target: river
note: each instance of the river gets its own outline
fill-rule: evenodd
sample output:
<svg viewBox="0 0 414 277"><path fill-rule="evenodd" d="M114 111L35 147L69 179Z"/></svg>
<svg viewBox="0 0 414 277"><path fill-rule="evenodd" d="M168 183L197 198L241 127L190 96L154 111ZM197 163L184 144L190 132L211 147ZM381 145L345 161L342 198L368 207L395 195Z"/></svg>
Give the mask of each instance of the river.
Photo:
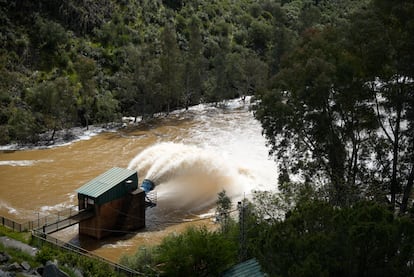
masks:
<svg viewBox="0 0 414 277"><path fill-rule="evenodd" d="M243 197L248 197L252 190L275 190L277 181L277 171L275 162L269 159L265 140L262 136L260 123L254 118L248 104L239 99L228 102L225 108L203 105L195 106L186 111L177 111L150 124L109 132L105 132L71 143L46 149L4 150L0 153L0 214L21 221L32 220L67 207L77 204L76 189L112 167L123 167L137 170L139 179L148 178L155 181L158 200L157 206L147 211L147 226L144 230L98 241L77 237L77 226L75 226L55 234L58 238L73 242L110 260L117 261L122 254L133 254L140 245L158 243L168 233L181 231L190 224L205 224L215 228L211 219L199 220L211 214L218 192L225 189L234 202Z"/></svg>

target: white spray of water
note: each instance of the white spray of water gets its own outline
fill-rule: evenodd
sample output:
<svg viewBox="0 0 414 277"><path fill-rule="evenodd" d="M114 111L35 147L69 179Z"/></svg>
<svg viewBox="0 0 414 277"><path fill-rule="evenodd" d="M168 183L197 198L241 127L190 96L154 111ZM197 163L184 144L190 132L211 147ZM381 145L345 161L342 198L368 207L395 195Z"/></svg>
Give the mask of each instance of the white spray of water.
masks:
<svg viewBox="0 0 414 277"><path fill-rule="evenodd" d="M128 168L136 170L139 175L154 182L156 186L159 202L166 207L180 210L193 211L198 211L207 207L213 203L217 198L217 194L224 188L229 196L235 197L243 193L243 187L240 183L240 175L244 175L247 171L240 170L218 153L213 152L193 145L187 145L179 143L166 142L155 145L145 150L135 157L130 163Z"/></svg>
<svg viewBox="0 0 414 277"><path fill-rule="evenodd" d="M268 158L268 151L265 140L261 134L261 126L249 110L248 103L241 100L235 100L227 103L227 108L223 109L201 105L191 108L190 111L194 125L185 136L175 138L173 142L165 142L153 145L140 153L130 162L129 168L137 170L140 180L149 179L155 183L158 196L158 205L156 210L162 210L163 204L166 210L177 210L195 212L211 207L217 199L217 194L224 189L235 204L241 197L248 196L254 190L272 190L276 188L275 181L277 174L275 163Z"/></svg>

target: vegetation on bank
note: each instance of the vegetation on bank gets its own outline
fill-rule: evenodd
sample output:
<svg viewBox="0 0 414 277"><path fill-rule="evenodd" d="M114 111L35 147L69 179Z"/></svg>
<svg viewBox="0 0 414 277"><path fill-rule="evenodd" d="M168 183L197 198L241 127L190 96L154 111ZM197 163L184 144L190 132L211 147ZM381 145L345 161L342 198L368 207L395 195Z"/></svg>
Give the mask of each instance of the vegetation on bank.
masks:
<svg viewBox="0 0 414 277"><path fill-rule="evenodd" d="M71 251L63 250L53 246L43 245L36 257L36 261L37 261L43 264L48 261L52 261L57 260L60 267L65 271L72 271L76 269L80 270L85 276L109 276L113 277L122 276L126 275L116 272L107 264L95 259L87 257Z"/></svg>
<svg viewBox="0 0 414 277"><path fill-rule="evenodd" d="M333 205L343 207L350 206L359 201L369 200L389 204L392 211L404 214L412 207L414 175L414 56L412 49L414 42L414 3L410 1L392 0L372 0L367 7L350 15L348 21L336 26L329 25L322 29L307 29L294 49L285 56L278 73L273 76L271 87L257 95L260 101L256 108L256 117L261 121L265 135L271 147L271 154L278 160L281 174L279 183L288 182L293 175L299 175Z"/></svg>
<svg viewBox="0 0 414 277"><path fill-rule="evenodd" d="M5 236L14 239L23 243L30 244L31 240L31 234L28 232L16 232L11 230L10 228L0 225L0 236Z"/></svg>
<svg viewBox="0 0 414 277"><path fill-rule="evenodd" d="M57 261L60 269L71 276L77 276L75 273L75 268L81 272L86 276L125 276L116 272L108 265L95 259L86 257L73 252L61 249L52 245L45 244L41 246L36 256L32 256L19 249L11 247L4 247L0 242L0 251L10 256L9 264L16 262L19 264L23 262L29 263L32 268L36 268L46 264L49 261ZM30 232L15 232L4 226L0 226L0 236L5 236L11 238L29 245L32 243Z"/></svg>
<svg viewBox="0 0 414 277"><path fill-rule="evenodd" d="M338 24L345 20L347 14L363 6L366 1L254 0L232 1L226 0L204 1L160 1L134 0L76 1L72 0L8 1L2 0L0 7L0 144L15 142L37 142L40 133L50 131L50 141L54 139L54 131L64 128L115 121L122 115L149 117L158 112L166 112L202 102L214 102L258 92L266 89L272 76L278 72L282 58L300 39L301 33L308 28L321 29L324 24Z"/></svg>
<svg viewBox="0 0 414 277"><path fill-rule="evenodd" d="M36 256L32 256L19 249L12 247L6 247L0 243L0 252L6 253L9 258L6 265L2 265L3 269L7 270L7 264L17 263L20 264L26 261L33 269L44 266L49 261L56 262L61 270L72 276L79 276L75 274L76 269L86 276L125 276L124 274L116 272L108 265L95 259L86 257L70 251L64 250L52 245L46 244L40 246L39 252L37 252ZM31 243L31 235L27 232L21 232L21 233L12 231L6 227L0 226L0 236L5 236L29 244Z"/></svg>
<svg viewBox="0 0 414 277"><path fill-rule="evenodd" d="M408 217L395 217L388 207L371 201L362 201L345 208L336 207L325 201L307 188L301 188L287 197L286 193L277 194L269 193L258 193L254 201L245 204L244 220L238 223L233 219L222 220L220 224L226 224L218 231L210 231L205 228L191 228L180 234L173 234L164 239L160 245L140 248L135 255L122 257L120 262L148 276L218 276L233 265L241 261L254 257L259 261L263 272L273 276L402 276L414 276L414 220ZM296 204L289 207L285 206L287 198Z"/></svg>

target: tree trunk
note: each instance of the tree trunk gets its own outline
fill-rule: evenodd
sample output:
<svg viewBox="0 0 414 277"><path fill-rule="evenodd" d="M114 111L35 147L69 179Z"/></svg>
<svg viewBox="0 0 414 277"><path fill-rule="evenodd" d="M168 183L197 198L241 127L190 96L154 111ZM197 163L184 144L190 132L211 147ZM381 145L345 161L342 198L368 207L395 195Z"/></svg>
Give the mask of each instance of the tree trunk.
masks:
<svg viewBox="0 0 414 277"><path fill-rule="evenodd" d="M49 142L53 141L54 139L55 134L56 132L56 128L54 128L50 139L49 138Z"/></svg>
<svg viewBox="0 0 414 277"><path fill-rule="evenodd" d="M397 168L398 162L399 148L400 127L401 115L401 107L398 107L397 113L397 117L395 125L394 135L393 152L392 173L391 186L390 190L391 196L391 206L393 210L395 209L396 197L397 189L398 185L397 176Z"/></svg>
<svg viewBox="0 0 414 277"><path fill-rule="evenodd" d="M412 189L414 181L414 164L413 162L409 177L407 181L407 184L404 190L404 192L402 202L400 209L400 213L401 215L405 213L407 209L408 205L408 201L411 194Z"/></svg>

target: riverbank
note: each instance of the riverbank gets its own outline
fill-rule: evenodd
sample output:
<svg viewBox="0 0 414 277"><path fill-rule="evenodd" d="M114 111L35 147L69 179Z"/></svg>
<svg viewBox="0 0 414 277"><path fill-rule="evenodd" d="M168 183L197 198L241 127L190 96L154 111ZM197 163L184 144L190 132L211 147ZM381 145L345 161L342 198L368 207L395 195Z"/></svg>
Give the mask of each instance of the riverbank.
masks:
<svg viewBox="0 0 414 277"><path fill-rule="evenodd" d="M16 233L4 227L0 227L0 276L34 276L51 277L60 276L64 277L69 275L59 269L58 263L57 259L53 262L49 260L43 262L40 261L41 255L39 255L40 251L39 249L29 244L30 238L30 233ZM80 277L84 276L79 269L71 269L65 268L65 271L71 274L70 276L75 276ZM19 239L14 239L15 237Z"/></svg>
<svg viewBox="0 0 414 277"><path fill-rule="evenodd" d="M53 148L63 146L80 141L87 140L95 136L105 132L117 132L120 128L138 127L144 125L153 120L156 120L170 118L174 118L199 112L203 113L212 109L233 110L245 107L250 107L252 96L245 96L247 97L223 101L218 103L209 103L192 106L187 109L179 109L168 113L160 113L154 114L152 118L146 120L141 117L122 117L121 122L113 122L95 125L90 125L87 127L75 127L66 129L58 130L53 134L53 130L40 134L37 142L33 143L15 143L4 145L0 145L0 151L9 152L22 150L43 149Z"/></svg>
<svg viewBox="0 0 414 277"><path fill-rule="evenodd" d="M28 276L59 277L74 276L78 277L89 276L111 276L115 277L128 275L134 277L137 273L121 265L113 263L90 253L79 252L79 249L69 247L65 243L59 244L57 240L50 240L50 238L39 236L29 232L16 232L4 226L0 226L0 276Z"/></svg>
<svg viewBox="0 0 414 277"><path fill-rule="evenodd" d="M0 151L8 152L9 151L27 150L34 149L44 149L57 147L61 146L65 146L75 142L84 140L88 140L92 137L97 135L103 132L115 132L123 125L119 123L110 123L105 125L99 126L90 125L88 128L84 127L75 127L56 131L53 136L53 140L51 140L52 135L52 131L46 132L40 135L39 136L39 140L35 143L16 143L5 145L0 145Z"/></svg>

